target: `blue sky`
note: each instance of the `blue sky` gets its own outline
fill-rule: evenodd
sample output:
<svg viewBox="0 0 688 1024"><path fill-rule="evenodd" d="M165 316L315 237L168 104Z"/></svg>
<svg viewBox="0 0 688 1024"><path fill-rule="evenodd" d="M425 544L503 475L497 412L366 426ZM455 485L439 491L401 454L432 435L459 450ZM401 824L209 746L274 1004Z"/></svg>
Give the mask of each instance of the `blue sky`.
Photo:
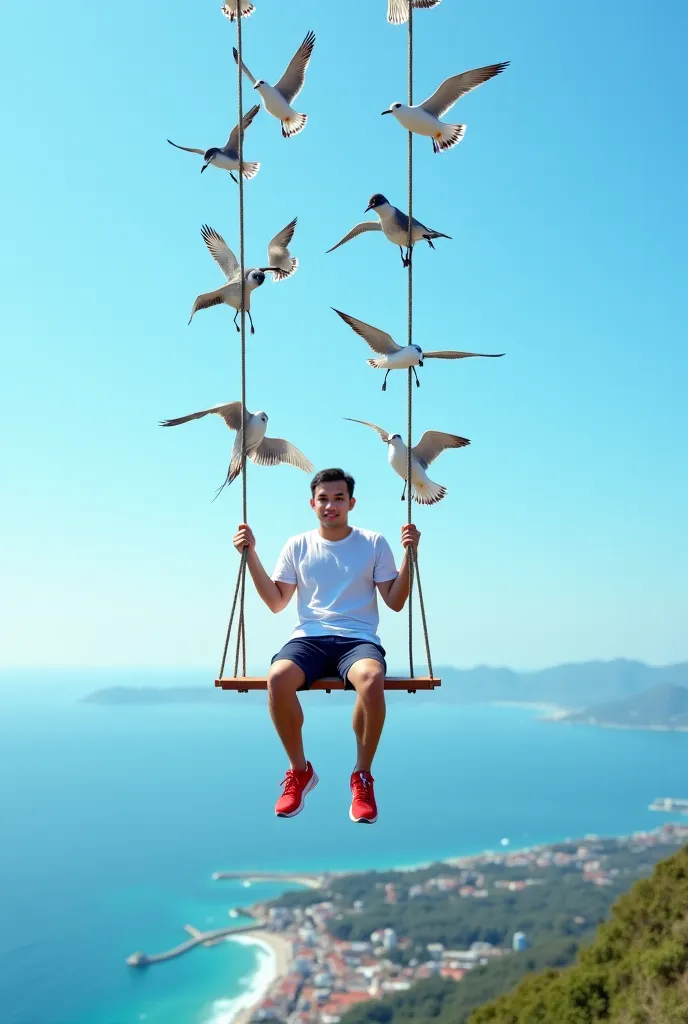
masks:
<svg viewBox="0 0 688 1024"><path fill-rule="evenodd" d="M426 365L415 399L415 433L438 428L471 437L471 448L442 455L430 475L449 489L441 505L416 512L435 662L531 665L622 655L661 663L688 657L685 303L686 167L684 46L688 15L683 3L444 0L438 9L416 15L416 100L452 73L507 59L510 69L459 102L448 118L469 125L461 145L437 157L427 140L417 140L414 213L452 238L415 254L415 338L421 345L507 352L505 359ZM220 145L236 121L234 33L215 0L104 4L76 0L55 8L13 3L4 14L0 78L6 101L0 113L6 156L0 169L4 351L0 376L1 572L2 665L179 665L216 667L236 566L230 538L240 517L240 488L232 487L212 505L233 437L216 417L167 431L156 422L240 396L238 338L226 308L205 310L186 326L193 298L223 281L200 239L204 221L237 244L237 188L227 176L166 144ZM385 465L386 449L373 433L341 419L351 415L404 431L405 380L392 375L385 395L364 344L330 311L332 305L404 338L406 281L395 249L375 234L324 254L359 219L374 191L405 207L405 133L380 111L406 94L406 31L385 24L385 0L361 0L357 5L257 0L257 11L245 24L245 60L254 73L274 82L309 28L317 33L316 47L298 109L310 114L306 131L287 142L263 109L246 135L245 158L261 160L261 172L246 186L247 260L263 263L267 240L296 214L299 273L283 286L267 283L254 297L255 336L248 339L248 408L268 411L271 434L291 439L319 467L341 463L358 479L355 523L384 532L395 545L404 514L399 481ZM249 467L249 508L261 555L270 570L284 539L312 525L307 476L294 469ZM289 632L295 609L276 617L249 600L250 662L257 671ZM391 664L404 664L406 617L384 612L381 625Z"/></svg>

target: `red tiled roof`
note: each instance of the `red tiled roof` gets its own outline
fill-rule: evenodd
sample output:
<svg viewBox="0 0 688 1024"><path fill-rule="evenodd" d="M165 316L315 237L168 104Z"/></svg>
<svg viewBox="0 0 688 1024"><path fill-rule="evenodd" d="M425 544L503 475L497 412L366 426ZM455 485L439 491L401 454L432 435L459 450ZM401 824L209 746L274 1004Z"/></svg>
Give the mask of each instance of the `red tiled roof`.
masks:
<svg viewBox="0 0 688 1024"><path fill-rule="evenodd" d="M344 1008L363 1001L368 1001L370 998L369 993L360 991L351 991L353 992L333 993L327 1003L320 1008L321 1013L334 1013L338 1012Z"/></svg>

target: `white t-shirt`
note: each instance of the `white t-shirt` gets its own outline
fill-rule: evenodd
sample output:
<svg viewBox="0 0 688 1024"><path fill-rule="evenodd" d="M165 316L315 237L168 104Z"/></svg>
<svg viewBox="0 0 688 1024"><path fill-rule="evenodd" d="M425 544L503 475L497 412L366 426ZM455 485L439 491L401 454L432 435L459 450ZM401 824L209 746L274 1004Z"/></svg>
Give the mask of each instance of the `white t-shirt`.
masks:
<svg viewBox="0 0 688 1024"><path fill-rule="evenodd" d="M297 609L299 621L290 637L336 636L357 638L374 643L380 642L376 632L379 620L376 583L393 580L397 575L394 557L388 542L379 534L354 527L349 535L338 542L322 538L317 529L289 539L283 548L272 576L273 580L297 585Z"/></svg>

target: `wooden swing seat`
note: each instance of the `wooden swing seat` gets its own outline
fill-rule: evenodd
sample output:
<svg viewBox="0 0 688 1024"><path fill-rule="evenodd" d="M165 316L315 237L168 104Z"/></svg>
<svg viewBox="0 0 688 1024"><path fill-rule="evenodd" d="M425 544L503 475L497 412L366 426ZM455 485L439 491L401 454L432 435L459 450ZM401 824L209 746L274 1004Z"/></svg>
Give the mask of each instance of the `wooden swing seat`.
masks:
<svg viewBox="0 0 688 1024"><path fill-rule="evenodd" d="M399 677L386 677L385 682L385 690L405 690L410 693L414 693L418 690L433 690L441 685L441 679L427 676L420 676L415 678ZM235 678L220 678L215 680L215 686L224 690L246 693L250 691L259 691L267 689L267 678L255 677L237 677ZM333 677L320 679L312 683L310 687L311 690L325 690L328 694L333 690L345 690L345 685L342 679Z"/></svg>

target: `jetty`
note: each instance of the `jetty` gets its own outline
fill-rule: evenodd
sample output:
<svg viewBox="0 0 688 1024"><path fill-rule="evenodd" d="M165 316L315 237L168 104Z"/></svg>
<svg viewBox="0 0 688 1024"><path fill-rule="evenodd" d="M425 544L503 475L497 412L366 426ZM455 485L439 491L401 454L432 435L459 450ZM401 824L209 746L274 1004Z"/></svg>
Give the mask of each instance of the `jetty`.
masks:
<svg viewBox="0 0 688 1024"><path fill-rule="evenodd" d="M212 880L239 880L250 883L275 882L296 884L307 888L316 889L322 888L329 876L324 874L291 874L264 872L255 872L241 871L237 872L217 871L212 874Z"/></svg>
<svg viewBox="0 0 688 1024"><path fill-rule="evenodd" d="M143 967L168 961L181 955L200 945L207 947L215 945L228 937L258 930L265 926L261 923L256 923L240 927L232 927L202 931L189 924L183 926L191 938L166 952L155 954L148 954L138 951L126 958L126 965L133 967Z"/></svg>
<svg viewBox="0 0 688 1024"><path fill-rule="evenodd" d="M649 806L649 810L670 813L680 813L688 816L688 799L665 797L658 797Z"/></svg>

